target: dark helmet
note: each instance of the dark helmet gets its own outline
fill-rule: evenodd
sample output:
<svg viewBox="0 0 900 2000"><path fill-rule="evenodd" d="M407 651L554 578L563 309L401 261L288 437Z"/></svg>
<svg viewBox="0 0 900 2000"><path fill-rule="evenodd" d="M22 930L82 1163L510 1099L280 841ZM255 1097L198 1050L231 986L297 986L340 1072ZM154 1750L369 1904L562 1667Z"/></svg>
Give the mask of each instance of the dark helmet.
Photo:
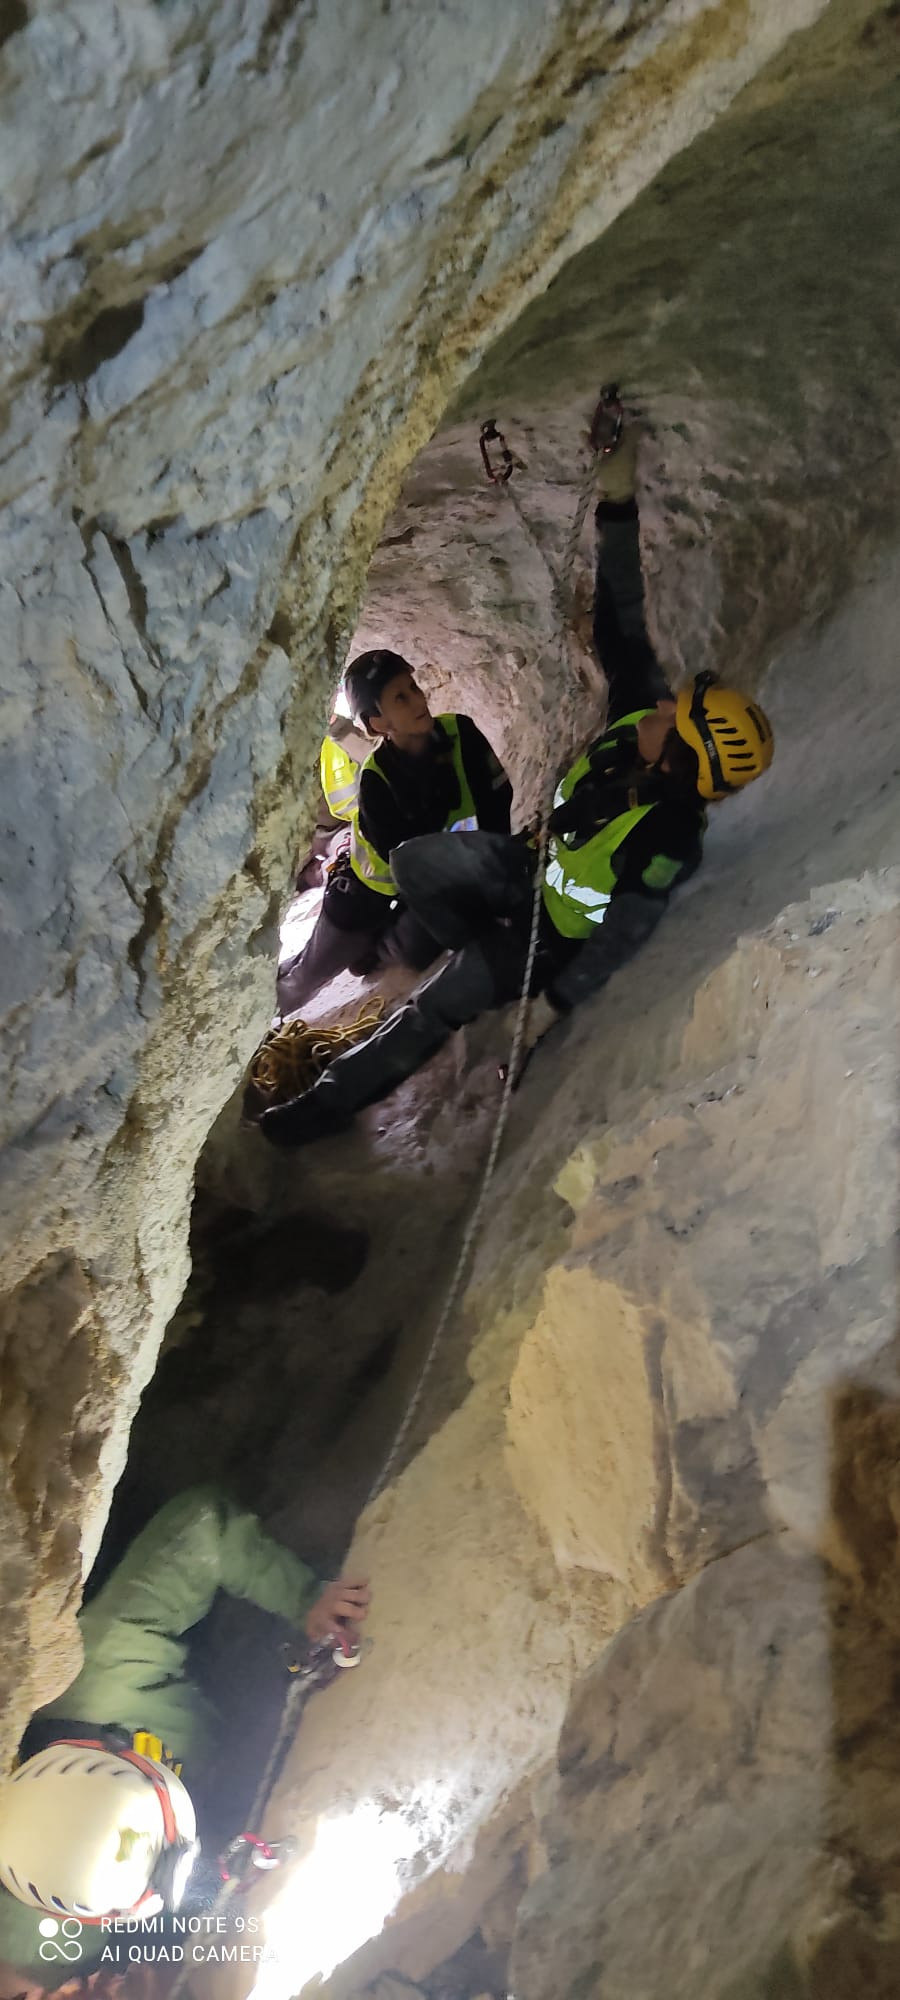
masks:
<svg viewBox="0 0 900 2000"><path fill-rule="evenodd" d="M397 653L384 649L375 649L359 654L346 668L343 679L343 689L353 720L368 725L370 715L378 709L381 694L391 681L403 673L413 674L409 663Z"/></svg>

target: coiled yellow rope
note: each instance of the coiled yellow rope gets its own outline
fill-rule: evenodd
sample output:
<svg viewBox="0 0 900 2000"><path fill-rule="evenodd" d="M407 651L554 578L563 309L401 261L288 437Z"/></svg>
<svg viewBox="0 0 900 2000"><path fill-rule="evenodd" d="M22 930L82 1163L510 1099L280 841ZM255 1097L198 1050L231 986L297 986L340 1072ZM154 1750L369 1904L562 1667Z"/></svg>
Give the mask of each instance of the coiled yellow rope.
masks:
<svg viewBox="0 0 900 2000"><path fill-rule="evenodd" d="M311 1088L324 1069L339 1055L379 1025L385 1013L385 999L376 995L363 1002L354 1021L333 1024L307 1023L300 1019L293 1020L270 1032L258 1049L250 1065L249 1082L271 1104L289 1101Z"/></svg>

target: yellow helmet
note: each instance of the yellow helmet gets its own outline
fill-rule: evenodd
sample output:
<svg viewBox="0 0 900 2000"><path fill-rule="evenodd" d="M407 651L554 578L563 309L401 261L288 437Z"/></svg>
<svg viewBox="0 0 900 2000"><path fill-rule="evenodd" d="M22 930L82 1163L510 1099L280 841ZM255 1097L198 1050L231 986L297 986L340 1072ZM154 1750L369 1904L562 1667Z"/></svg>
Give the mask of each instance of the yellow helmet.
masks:
<svg viewBox="0 0 900 2000"><path fill-rule="evenodd" d="M771 724L762 709L742 693L719 684L716 675L706 672L697 676L692 686L681 690L676 701L675 727L682 740L695 752L698 762L697 787L703 799L718 801L766 772L774 756L774 738Z"/></svg>

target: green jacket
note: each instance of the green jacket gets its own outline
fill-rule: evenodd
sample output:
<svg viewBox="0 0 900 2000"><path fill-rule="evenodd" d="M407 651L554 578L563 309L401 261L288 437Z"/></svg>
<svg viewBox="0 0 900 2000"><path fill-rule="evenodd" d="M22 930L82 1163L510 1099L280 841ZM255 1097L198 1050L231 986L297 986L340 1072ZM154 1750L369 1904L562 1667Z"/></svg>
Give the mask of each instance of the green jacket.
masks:
<svg viewBox="0 0 900 2000"><path fill-rule="evenodd" d="M265 1535L257 1519L211 1486L187 1490L163 1508L133 1542L119 1566L78 1619L84 1642L84 1664L76 1679L58 1700L40 1711L40 1716L97 1725L117 1725L132 1733L142 1728L160 1737L169 1752L186 1764L186 1780L213 1741L217 1722L212 1706L186 1676L187 1633L210 1609L219 1590L301 1625L321 1586L314 1573L290 1551ZM59 1946L45 1945L41 1960L40 1915L0 1889L0 1957L51 1987L96 1965L104 1939L99 1932L84 1930L77 1964L46 1957Z"/></svg>
<svg viewBox="0 0 900 2000"><path fill-rule="evenodd" d="M312 1571L291 1552L265 1534L254 1514L241 1510L212 1486L187 1490L165 1506L134 1541L119 1566L78 1618L84 1644L84 1663L78 1677L60 1697L41 1711L41 1719L52 1716L153 1732L189 1770L209 1749L216 1730L215 1710L185 1674L188 1631L208 1613L219 1590L301 1625L321 1586Z"/></svg>

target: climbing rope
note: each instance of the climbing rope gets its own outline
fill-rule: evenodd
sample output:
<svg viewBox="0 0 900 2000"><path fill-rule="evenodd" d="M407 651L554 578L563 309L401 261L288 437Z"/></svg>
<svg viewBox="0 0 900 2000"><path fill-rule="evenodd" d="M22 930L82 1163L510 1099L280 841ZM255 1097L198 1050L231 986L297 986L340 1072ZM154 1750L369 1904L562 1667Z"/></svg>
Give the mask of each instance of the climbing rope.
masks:
<svg viewBox="0 0 900 2000"><path fill-rule="evenodd" d="M311 1088L326 1067L361 1037L376 1030L384 1014L385 1000L376 994L364 1001L354 1021L330 1024L309 1024L298 1018L270 1031L251 1061L248 1081L270 1104L283 1103Z"/></svg>
<svg viewBox="0 0 900 2000"><path fill-rule="evenodd" d="M466 1224L461 1245L435 1328L411 1395L387 1455L369 1489L360 1513L364 1513L388 1484L413 1425L454 1310L484 1212L506 1128L517 1077L528 1012L530 988L538 945L543 888L549 838L549 822L555 786L555 767L550 764L544 782L529 934L524 972L501 1099L476 1198ZM556 616L554 638L561 665L568 667L567 630L574 594L574 576L584 524L593 497L596 473L593 458L584 472L560 570L553 573ZM286 1697L280 1728L254 1801L254 1822L265 1808L303 1691L293 1686ZM503 478L491 480L506 494L512 494L512 471L518 463L508 451L493 421L481 429L480 446L490 441L485 432L502 444L505 465L514 460ZM592 428L589 444L596 450ZM602 391L598 412L607 395ZM512 496L519 513L517 496Z"/></svg>
<svg viewBox="0 0 900 2000"><path fill-rule="evenodd" d="M387 1454L359 1512L364 1513L389 1483L419 1410L436 1359L456 1305L483 1215L508 1121L512 1095L516 1086L538 941L556 768L549 766L542 791L533 897L526 960L502 1094L487 1156L439 1317L404 1413ZM385 1004L380 1000L374 1021L365 1018L367 1002L355 1022L342 1028L317 1029L296 1021L273 1033L257 1052L251 1076L261 1090L279 1089L295 1062L318 1062L319 1050L327 1050L325 1061L334 1060L334 1035L354 1039L379 1021ZM561 665L568 667L567 632L574 595L574 575L583 528L594 491L596 473L593 459L585 470L560 569L553 571L555 615L554 639ZM250 1823L257 1826L265 1810L301 1707L313 1684L307 1679L294 1681L285 1696L278 1731L253 1800ZM483 428L479 442L489 479L511 498L521 521L527 526L512 488L512 473L519 465L492 421ZM618 403L617 391L602 391L588 439L592 452L614 450L621 428L620 408L613 443L603 444L595 435L605 399ZM211 1913L218 1916L241 1884L237 1873L223 1881ZM503 471L498 479L490 468L485 446L495 441L503 454ZM170 1992L169 2000L177 2000L188 1974L182 1971ZM303 1082L291 1094L309 1087Z"/></svg>
<svg viewBox="0 0 900 2000"><path fill-rule="evenodd" d="M242 1833L229 1844L219 1864L223 1872L219 1887L209 1909L203 1916L209 1925L224 1915L235 1896L248 1888L252 1882L251 1868L276 1867L292 1857L293 1843L288 1841L267 1843L256 1834ZM250 1826L257 1826L264 1812L290 1737L296 1727L300 1710L313 1685L308 1677L292 1680L282 1707L278 1731L256 1791L248 1817ZM183 1966L168 1991L166 2000L178 2000L190 1977L189 1967Z"/></svg>
<svg viewBox="0 0 900 2000"><path fill-rule="evenodd" d="M517 1084L521 1051L527 1020L531 982L538 945L542 900L555 781L555 765L548 766L540 804L539 833L530 926L524 974L514 1024L511 1050L498 1112L485 1164L438 1321L407 1407L383 1465L371 1487L362 1512L379 1496L389 1482L421 1404L430 1375L455 1307L481 1221L509 1117L511 1098ZM574 577L583 528L595 489L596 469L592 460L583 474L576 508L558 573L548 562L554 587L555 618L554 639L561 666L568 667L567 631L574 598ZM493 418L482 426L479 442L487 477L511 500L522 523L532 533L521 512L512 477L517 462ZM616 389L602 391L589 438L592 450L615 448L595 445L594 433L605 398L619 400ZM499 475L491 469L486 446L496 440L503 454L503 468ZM618 443L621 419L614 440Z"/></svg>

